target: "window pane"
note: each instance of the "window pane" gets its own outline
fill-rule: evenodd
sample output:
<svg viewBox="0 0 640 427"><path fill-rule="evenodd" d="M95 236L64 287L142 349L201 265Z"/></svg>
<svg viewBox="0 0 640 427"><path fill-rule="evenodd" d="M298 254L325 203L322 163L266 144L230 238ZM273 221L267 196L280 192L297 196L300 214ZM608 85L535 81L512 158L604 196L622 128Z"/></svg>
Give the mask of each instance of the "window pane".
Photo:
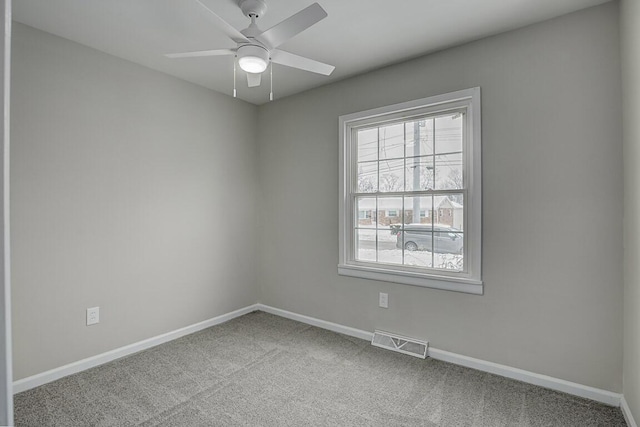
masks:
<svg viewBox="0 0 640 427"><path fill-rule="evenodd" d="M433 141L434 131L433 133L434 120L431 118L415 121L405 123L406 141L406 153L407 157L428 155L433 155ZM420 145L414 142L420 140Z"/></svg>
<svg viewBox="0 0 640 427"><path fill-rule="evenodd" d="M434 252L438 254L462 254L464 241L463 232L459 230L449 227L445 227L435 224L433 234L434 248Z"/></svg>
<svg viewBox="0 0 640 427"><path fill-rule="evenodd" d="M435 189L463 189L463 176L462 153L457 154L441 155L435 156Z"/></svg>
<svg viewBox="0 0 640 427"><path fill-rule="evenodd" d="M432 268L433 264L432 253L428 251L424 250L414 251L409 251L405 249L404 254L404 265L421 267L428 268Z"/></svg>
<svg viewBox="0 0 640 427"><path fill-rule="evenodd" d="M366 161L371 160L377 160L378 146L378 128L374 128L370 129L359 130L357 134L358 162Z"/></svg>
<svg viewBox="0 0 640 427"><path fill-rule="evenodd" d="M437 253L434 256L434 261L436 265L436 268L445 270L454 271L464 271L464 256L461 254Z"/></svg>
<svg viewBox="0 0 640 427"><path fill-rule="evenodd" d="M433 215L432 196L425 196L421 197L404 197L404 210L405 208L404 220L405 224L431 224ZM417 215L413 214L417 211Z"/></svg>
<svg viewBox="0 0 640 427"><path fill-rule="evenodd" d="M404 158L404 127L402 123L385 126L379 128L379 160L397 158Z"/></svg>
<svg viewBox="0 0 640 427"><path fill-rule="evenodd" d="M394 192L403 191L404 187L404 159L397 160L387 160L378 162L380 170L379 175L379 192Z"/></svg>
<svg viewBox="0 0 640 427"><path fill-rule="evenodd" d="M458 230L463 230L464 226L463 210L463 194L452 194L445 196L434 196L434 223L444 226L452 227Z"/></svg>
<svg viewBox="0 0 640 427"><path fill-rule="evenodd" d="M378 162L368 162L364 163L358 163L358 181L357 179L358 187L357 192L364 193L376 192L378 189Z"/></svg>
<svg viewBox="0 0 640 427"><path fill-rule="evenodd" d="M406 191L430 190L434 188L434 156L428 156L426 157L406 158Z"/></svg>
<svg viewBox="0 0 640 427"><path fill-rule="evenodd" d="M396 235L392 234L390 229L382 230L379 229L377 233L378 239L378 262L390 264L402 264L402 250L396 247Z"/></svg>
<svg viewBox="0 0 640 427"><path fill-rule="evenodd" d="M404 264L408 265L426 267L433 267L432 238L431 224L409 224L404 226L404 230L398 237L397 245L400 246L400 239L404 250Z"/></svg>
<svg viewBox="0 0 640 427"><path fill-rule="evenodd" d="M356 199L356 207L358 214L356 225L356 227L365 228L376 228L376 197L361 197Z"/></svg>
<svg viewBox="0 0 640 427"><path fill-rule="evenodd" d="M356 247L355 254L356 259L362 261L376 261L376 229L356 229L355 232Z"/></svg>
<svg viewBox="0 0 640 427"><path fill-rule="evenodd" d="M378 200L378 229L384 229L391 230L391 225L402 224L402 197L380 197Z"/></svg>
<svg viewBox="0 0 640 427"><path fill-rule="evenodd" d="M405 224L403 230L401 230L397 239L397 246L404 249L404 264L408 265L426 267L432 267L433 263L432 252L432 238L433 196L424 196L420 197L404 197L405 217Z"/></svg>
<svg viewBox="0 0 640 427"><path fill-rule="evenodd" d="M436 268L453 271L464 271L464 246L465 236L463 231L464 227L463 206L464 203L463 194L453 194L442 198L437 203L438 219L438 223L434 228L434 261Z"/></svg>
<svg viewBox="0 0 640 427"><path fill-rule="evenodd" d="M453 115L442 116L435 118L435 154L441 153L460 152L462 151L463 126L463 116L460 112Z"/></svg>

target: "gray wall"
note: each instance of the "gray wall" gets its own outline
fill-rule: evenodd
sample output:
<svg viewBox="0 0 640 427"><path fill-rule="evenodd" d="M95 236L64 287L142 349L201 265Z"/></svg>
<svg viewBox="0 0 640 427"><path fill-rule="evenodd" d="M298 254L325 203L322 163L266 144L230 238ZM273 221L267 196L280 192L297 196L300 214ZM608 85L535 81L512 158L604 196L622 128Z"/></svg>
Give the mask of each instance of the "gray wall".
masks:
<svg viewBox="0 0 640 427"><path fill-rule="evenodd" d="M257 120L257 107L16 23L14 30L12 106L12 243L15 379L21 378L185 326L255 303L258 298L255 270L256 246L248 243L256 239L256 134L249 124ZM85 327L85 309L100 305L101 324Z"/></svg>
<svg viewBox="0 0 640 427"><path fill-rule="evenodd" d="M434 347L612 391L622 391L622 153L620 76L617 2L601 6L407 62L264 105L259 109L260 205L261 260L259 272L262 302L287 310L370 331L378 328L429 340ZM482 87L483 115L483 262L485 296L479 296L338 276L338 115L476 86ZM379 291L389 292L389 310L376 307Z"/></svg>
<svg viewBox="0 0 640 427"><path fill-rule="evenodd" d="M13 52L12 187L13 302L15 375L16 380L249 305L259 299L266 304L366 330L381 328L429 340L434 347L614 391L622 391L622 156L620 70L616 2L503 34L290 97L258 108L16 23ZM477 296L337 276L338 115L475 86L483 90L483 260L485 296ZM625 395L638 413L638 271L631 261L627 265ZM638 129L627 123L627 156L631 163L640 157ZM101 324L85 327L85 308L100 305ZM627 242L630 256L637 260L640 224L626 222L638 235ZM627 184L625 210L638 218L634 205L640 203ZM622 35L630 40L639 23L635 12ZM377 308L379 291L390 293L390 309ZM633 164L626 169L625 182L640 183ZM627 74L626 89L640 87ZM258 120L257 132L245 123ZM637 117L638 96L631 98Z"/></svg>
<svg viewBox="0 0 640 427"><path fill-rule="evenodd" d="M640 262L640 190L640 120L640 37L640 3L636 0L622 0L621 5L621 31L623 90L623 102L624 120L623 124L624 142L624 220L625 253L624 271L625 277L624 300L624 367L623 371L624 395L636 421L640 423Z"/></svg>

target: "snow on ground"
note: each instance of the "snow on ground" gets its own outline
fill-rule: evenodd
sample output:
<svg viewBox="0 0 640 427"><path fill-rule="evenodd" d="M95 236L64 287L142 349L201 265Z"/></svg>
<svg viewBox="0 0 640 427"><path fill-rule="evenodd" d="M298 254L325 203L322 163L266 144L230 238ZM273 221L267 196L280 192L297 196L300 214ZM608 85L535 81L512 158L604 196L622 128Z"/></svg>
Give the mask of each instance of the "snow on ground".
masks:
<svg viewBox="0 0 640 427"><path fill-rule="evenodd" d="M390 228L382 228L377 230L374 228L358 228L358 238L361 240L367 240L376 241L376 231L378 231L378 241L392 242L396 243L396 235L392 235Z"/></svg>
<svg viewBox="0 0 640 427"><path fill-rule="evenodd" d="M407 265L432 268L435 262L435 268L440 268L450 270L462 270L463 256L455 254L443 254L433 253L426 251L404 251L404 264ZM392 264L403 264L402 249L388 250L378 250L378 259L376 260L376 249L365 249L359 248L357 256L358 260L367 261L371 261Z"/></svg>
<svg viewBox="0 0 640 427"><path fill-rule="evenodd" d="M403 264L403 250L394 247L397 240L396 235L391 234L391 229L387 226L381 226L377 230L375 222L367 228L358 228L357 240L362 242L362 247L357 248L357 259L363 261L369 261L393 264ZM436 268L458 271L462 269L463 265L463 256L455 254L445 254L433 253L426 251L404 251L404 265L433 268L434 264ZM377 233L378 251L378 259L376 260L376 235Z"/></svg>

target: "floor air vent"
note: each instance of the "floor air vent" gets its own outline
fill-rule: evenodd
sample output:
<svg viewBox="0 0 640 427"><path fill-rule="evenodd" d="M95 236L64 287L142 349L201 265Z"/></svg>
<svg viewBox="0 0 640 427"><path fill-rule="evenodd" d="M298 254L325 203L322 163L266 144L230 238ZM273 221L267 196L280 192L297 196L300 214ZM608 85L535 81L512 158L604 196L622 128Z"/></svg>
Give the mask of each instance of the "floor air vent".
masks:
<svg viewBox="0 0 640 427"><path fill-rule="evenodd" d="M374 346L383 348L402 353L425 359L427 354L428 346L428 342L414 339L382 331L376 330L374 333L371 344Z"/></svg>

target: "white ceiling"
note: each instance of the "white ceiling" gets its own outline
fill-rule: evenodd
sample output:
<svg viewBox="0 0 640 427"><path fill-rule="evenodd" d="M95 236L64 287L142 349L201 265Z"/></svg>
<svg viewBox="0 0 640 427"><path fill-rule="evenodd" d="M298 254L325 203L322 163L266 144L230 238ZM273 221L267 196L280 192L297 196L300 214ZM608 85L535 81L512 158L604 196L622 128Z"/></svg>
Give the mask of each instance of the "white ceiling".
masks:
<svg viewBox="0 0 640 427"><path fill-rule="evenodd" d="M283 44L281 49L337 66L330 77L274 65L274 92L277 99L334 81L469 41L523 26L588 7L604 3L609 0L317 0L328 13L328 17ZM226 94L232 94L233 78L233 57L170 59L163 57L164 53L221 48L232 48L236 45L216 28L193 0L13 0L13 14L16 21ZM257 21L261 29L266 29L313 3L316 0L267 0L268 12ZM201 0L237 29L244 29L250 21L241 12L235 0ZM248 88L245 79L238 75L238 97L254 104L268 102L268 79L263 79L262 87Z"/></svg>

